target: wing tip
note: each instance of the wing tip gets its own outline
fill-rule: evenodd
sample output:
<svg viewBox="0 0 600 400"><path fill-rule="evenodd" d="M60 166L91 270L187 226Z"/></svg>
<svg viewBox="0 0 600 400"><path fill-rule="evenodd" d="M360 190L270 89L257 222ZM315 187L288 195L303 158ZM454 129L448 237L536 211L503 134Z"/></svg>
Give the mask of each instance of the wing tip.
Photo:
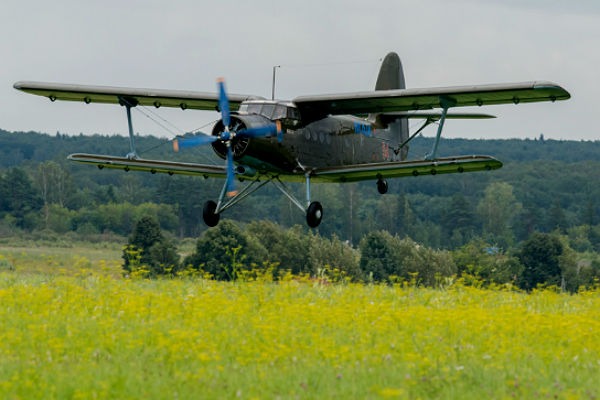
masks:
<svg viewBox="0 0 600 400"><path fill-rule="evenodd" d="M571 98L571 94L564 88L560 85L556 83L549 81L535 81L533 87L537 90L549 90L553 92L553 95L551 95L552 101L559 100L566 100Z"/></svg>

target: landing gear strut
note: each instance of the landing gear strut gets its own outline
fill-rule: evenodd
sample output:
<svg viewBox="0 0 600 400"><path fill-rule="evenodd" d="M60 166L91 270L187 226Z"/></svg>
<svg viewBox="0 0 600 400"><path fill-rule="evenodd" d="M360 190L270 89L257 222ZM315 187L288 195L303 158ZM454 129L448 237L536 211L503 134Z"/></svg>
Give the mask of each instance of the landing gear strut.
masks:
<svg viewBox="0 0 600 400"><path fill-rule="evenodd" d="M306 214L306 219L307 225L311 228L317 228L321 222L323 215L323 207L318 201L311 202L310 187L310 180L311 176L309 172L305 173L306 191L306 203L308 206L303 205L301 201L297 199L287 187L278 179L274 179L272 181L279 190L297 207Z"/></svg>

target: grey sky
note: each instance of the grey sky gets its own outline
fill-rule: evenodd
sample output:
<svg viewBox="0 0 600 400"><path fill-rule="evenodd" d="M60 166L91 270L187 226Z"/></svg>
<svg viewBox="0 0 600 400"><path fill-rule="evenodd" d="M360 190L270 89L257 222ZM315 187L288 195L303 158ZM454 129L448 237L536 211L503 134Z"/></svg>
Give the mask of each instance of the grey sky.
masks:
<svg viewBox="0 0 600 400"><path fill-rule="evenodd" d="M398 52L403 62L408 87L446 86L536 80L549 80L563 85L573 97L567 102L485 107L473 110L497 114L498 119L486 121L449 121L445 128L445 137L488 138L537 137L542 132L547 138L600 140L600 130L591 122L596 115L599 80L596 66L600 64L600 1L507 0L499 1L457 0L410 1L406 0L380 0L375 2L310 0L292 2L261 0L243 1L154 0L104 1L59 0L52 1L4 0L0 3L0 48L3 62L0 71L0 128L11 131L32 130L43 132L125 134L127 127L124 110L117 106L56 102L18 92L11 85L21 79L86 84L213 91L216 77L225 76L229 91L270 97L272 66L279 64L276 97L290 99L299 95L370 90L374 85L380 60L389 50ZM193 130L217 118L216 113L160 109L160 115L183 131ZM136 111L133 124L137 132L172 137L170 133ZM424 132L433 135L433 126Z"/></svg>

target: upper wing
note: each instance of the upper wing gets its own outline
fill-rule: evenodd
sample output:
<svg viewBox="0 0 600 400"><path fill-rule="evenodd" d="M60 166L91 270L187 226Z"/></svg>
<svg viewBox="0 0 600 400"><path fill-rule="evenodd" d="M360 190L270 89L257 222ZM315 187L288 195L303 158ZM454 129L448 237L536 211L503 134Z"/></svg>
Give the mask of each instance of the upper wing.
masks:
<svg viewBox="0 0 600 400"><path fill-rule="evenodd" d="M216 93L176 90L112 87L40 82L21 81L14 84L14 88L28 93L47 97L51 100L81 101L87 103L105 103L135 106L139 105L159 107L177 107L183 109L210 110L216 110L220 96ZM231 110L237 110L241 102L248 99L258 98L256 96L233 94L228 94Z"/></svg>
<svg viewBox="0 0 600 400"><path fill-rule="evenodd" d="M154 173L167 173L171 175L176 174L209 177L225 178L227 173L225 166L221 166L167 161L156 160L134 159L129 158L91 154L81 154L72 154L68 156L69 160L87 164L96 165L100 168L119 169L127 171L144 171Z"/></svg>
<svg viewBox="0 0 600 400"><path fill-rule="evenodd" d="M442 108L441 101L446 100L453 107L476 106L487 105L564 100L570 98L570 94L560 86L552 82L540 81L503 84L410 89L386 90L341 94L306 96L300 96L293 100L302 114L314 118L332 114L359 114L422 110Z"/></svg>
<svg viewBox="0 0 600 400"><path fill-rule="evenodd" d="M474 156L462 156L442 158L434 160L421 160L409 161L387 162L368 164L351 165L344 167L333 167L314 170L312 175L315 181L326 182L354 182L356 181L406 177L411 176L457 173L480 171L498 169L502 167L502 163L493 157L472 155Z"/></svg>

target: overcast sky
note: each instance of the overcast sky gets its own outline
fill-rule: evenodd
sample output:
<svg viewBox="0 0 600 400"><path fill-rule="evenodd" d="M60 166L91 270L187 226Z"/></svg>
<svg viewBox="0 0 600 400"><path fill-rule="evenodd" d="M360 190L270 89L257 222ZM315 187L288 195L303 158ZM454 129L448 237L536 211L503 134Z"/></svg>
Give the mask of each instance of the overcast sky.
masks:
<svg viewBox="0 0 600 400"><path fill-rule="evenodd" d="M600 140L600 130L595 123L600 102L597 98L600 87L600 1L506 0L438 0L318 1L310 0L294 1L108 0L96 1L66 0L43 1L2 0L0 4L0 128L5 130L76 134L127 134L125 110L119 106L56 102L16 91L12 86L19 79L100 85L214 91L216 77L225 76L229 92L270 96L273 65L282 65L277 71L276 97L289 100L299 95L371 90L374 86L381 58L389 51L396 51L402 59L408 88L544 80L554 81L570 91L572 98L566 102L496 106L473 109L497 115L499 119L483 121L448 121L443 134L447 137L484 138L534 138L543 133L549 139ZM182 131L191 131L217 118L217 113L160 109L160 116ZM140 112L134 112L134 128L138 133L174 137ZM435 127L429 127L424 134L433 136Z"/></svg>

